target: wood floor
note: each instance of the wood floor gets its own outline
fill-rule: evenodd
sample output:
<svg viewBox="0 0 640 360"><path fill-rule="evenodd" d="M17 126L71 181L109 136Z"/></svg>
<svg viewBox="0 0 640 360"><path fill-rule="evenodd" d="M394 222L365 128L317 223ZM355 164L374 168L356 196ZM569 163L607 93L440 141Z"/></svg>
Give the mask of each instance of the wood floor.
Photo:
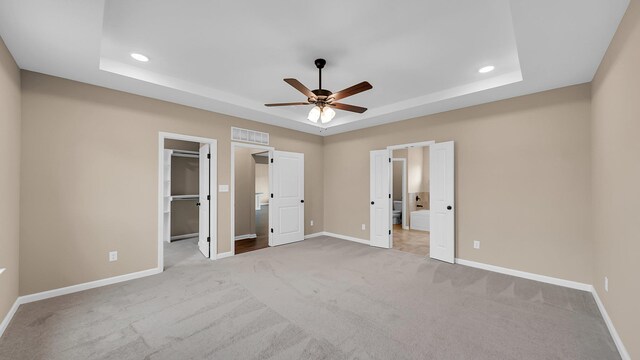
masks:
<svg viewBox="0 0 640 360"><path fill-rule="evenodd" d="M430 239L429 237L430 233L429 232L413 230L406 230L402 228L402 225L398 224L393 224L393 248L402 251L424 256L429 256L429 243Z"/></svg>
<svg viewBox="0 0 640 360"><path fill-rule="evenodd" d="M260 249L268 247L268 235L262 235L255 238L239 240L235 242L235 254L240 254Z"/></svg>
<svg viewBox="0 0 640 360"><path fill-rule="evenodd" d="M240 254L268 247L268 227L269 205L262 205L260 210L256 210L256 238L239 240L235 242L235 254Z"/></svg>

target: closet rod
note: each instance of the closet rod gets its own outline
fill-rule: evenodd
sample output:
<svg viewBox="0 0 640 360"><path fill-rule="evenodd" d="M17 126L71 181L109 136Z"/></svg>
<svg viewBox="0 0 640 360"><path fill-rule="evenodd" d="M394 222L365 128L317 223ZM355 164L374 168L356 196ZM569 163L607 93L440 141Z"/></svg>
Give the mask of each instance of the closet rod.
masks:
<svg viewBox="0 0 640 360"><path fill-rule="evenodd" d="M199 158L199 155L186 154L180 153L172 153L172 156L177 157L194 158Z"/></svg>
<svg viewBox="0 0 640 360"><path fill-rule="evenodd" d="M172 195L171 197L171 201L182 200L197 200L199 199L199 195Z"/></svg>

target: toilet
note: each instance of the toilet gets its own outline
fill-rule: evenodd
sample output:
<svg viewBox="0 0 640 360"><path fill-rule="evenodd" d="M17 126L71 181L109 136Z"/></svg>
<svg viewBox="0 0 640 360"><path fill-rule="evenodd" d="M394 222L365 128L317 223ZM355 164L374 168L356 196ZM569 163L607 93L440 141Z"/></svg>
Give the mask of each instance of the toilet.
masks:
<svg viewBox="0 0 640 360"><path fill-rule="evenodd" d="M402 201L393 201L393 203L392 220L393 224L402 224Z"/></svg>

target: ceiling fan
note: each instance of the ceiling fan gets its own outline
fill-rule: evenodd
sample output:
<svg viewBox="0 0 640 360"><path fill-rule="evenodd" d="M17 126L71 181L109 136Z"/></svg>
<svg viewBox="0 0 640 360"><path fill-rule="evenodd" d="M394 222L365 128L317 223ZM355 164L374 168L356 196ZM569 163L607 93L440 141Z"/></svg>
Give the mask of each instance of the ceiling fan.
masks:
<svg viewBox="0 0 640 360"><path fill-rule="evenodd" d="M322 70L326 63L326 59L316 59L315 64L319 71L319 85L318 89L310 90L298 80L291 78L284 79L284 81L308 97L306 102L277 103L264 105L268 107L281 106L316 105L309 111L308 120L317 123L319 118L323 124L331 121L335 115L335 111L331 108L359 113L364 113L368 108L339 103L337 101L356 94L372 89L372 85L366 81L357 84L335 93L322 88Z"/></svg>

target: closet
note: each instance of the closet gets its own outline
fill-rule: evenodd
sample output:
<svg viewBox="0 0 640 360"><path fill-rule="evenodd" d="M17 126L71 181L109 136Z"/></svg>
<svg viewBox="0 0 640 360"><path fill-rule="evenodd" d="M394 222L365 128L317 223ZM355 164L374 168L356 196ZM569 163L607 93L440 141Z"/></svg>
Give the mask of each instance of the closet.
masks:
<svg viewBox="0 0 640 360"><path fill-rule="evenodd" d="M168 242L198 238L200 233L200 159L199 143L166 139L165 143L164 158L164 182L163 186L164 214L164 240Z"/></svg>

